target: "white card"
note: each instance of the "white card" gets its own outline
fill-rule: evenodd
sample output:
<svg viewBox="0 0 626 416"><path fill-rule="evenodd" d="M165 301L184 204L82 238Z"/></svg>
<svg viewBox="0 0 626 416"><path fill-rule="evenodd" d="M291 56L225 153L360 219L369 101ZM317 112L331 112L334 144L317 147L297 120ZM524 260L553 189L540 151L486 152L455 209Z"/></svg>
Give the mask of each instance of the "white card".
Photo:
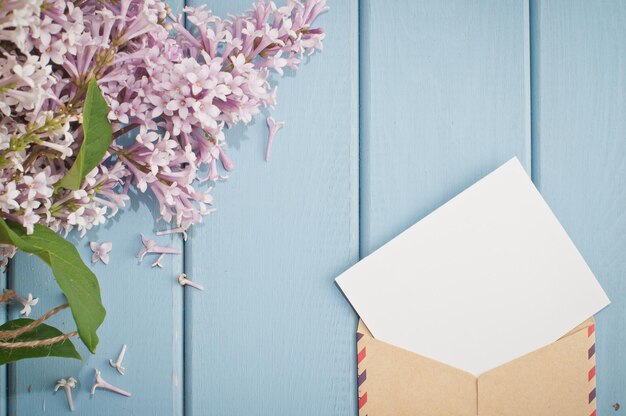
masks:
<svg viewBox="0 0 626 416"><path fill-rule="evenodd" d="M550 344L609 304L608 298L582 257L516 158L512 159L339 276L336 281L375 338L477 375Z"/></svg>

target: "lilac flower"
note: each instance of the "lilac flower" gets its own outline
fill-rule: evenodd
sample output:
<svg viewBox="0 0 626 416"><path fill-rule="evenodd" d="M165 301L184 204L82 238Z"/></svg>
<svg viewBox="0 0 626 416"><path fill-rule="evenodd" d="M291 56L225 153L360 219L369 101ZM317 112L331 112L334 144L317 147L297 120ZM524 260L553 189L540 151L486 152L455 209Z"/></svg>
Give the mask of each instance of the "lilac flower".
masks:
<svg viewBox="0 0 626 416"><path fill-rule="evenodd" d="M130 397L132 394L109 383L103 379L99 370L95 369L95 378L96 380L89 393L93 396L95 393L96 389L100 388L111 391L124 396Z"/></svg>
<svg viewBox="0 0 626 416"><path fill-rule="evenodd" d="M41 217L35 213L32 209L26 209L22 216L20 218L21 223L29 234L32 234L34 230L34 225L40 221Z"/></svg>
<svg viewBox="0 0 626 416"><path fill-rule="evenodd" d="M5 184L0 183L0 209L5 212L9 212L13 209L19 209L19 205L16 200L20 196L20 192L16 189L16 185L14 181L12 181Z"/></svg>
<svg viewBox="0 0 626 416"><path fill-rule="evenodd" d="M155 241L147 238L141 233L141 239L144 246L138 253L137 256L139 262L143 261L145 255L150 253L157 254L180 254L180 250L170 247L162 247L157 245Z"/></svg>
<svg viewBox="0 0 626 416"><path fill-rule="evenodd" d="M131 187L153 194L158 202L161 219L185 230L214 210L211 189L201 185L206 178L214 182L225 178L223 172L235 168L224 150L227 144L226 129L240 123L248 123L265 108L276 106L277 90L270 80L271 71L283 76L285 68L296 69L303 57L321 49L325 34L312 23L327 8L324 0L287 1L284 6L261 0L245 13L222 19L203 7L185 9L189 28L182 24L182 17L172 16L167 5L161 0L87 0L77 3L67 0L55 0L42 6L41 0L6 0L0 4L0 39L3 43L3 52L0 56L0 211L4 217L21 223L30 234L38 222L57 231L77 230L83 235L90 229L103 223L125 205ZM109 105L108 117L113 123L116 138L98 167L89 173L77 192L55 187L73 164L83 141L81 104L84 100L85 82L94 75ZM283 124L269 120L268 159L274 134ZM127 131L131 140L118 140Z"/></svg>
<svg viewBox="0 0 626 416"><path fill-rule="evenodd" d="M234 165L228 156L223 149L220 146L219 151L219 158L221 161L223 166L226 171L230 171L234 169Z"/></svg>
<svg viewBox="0 0 626 416"><path fill-rule="evenodd" d="M16 254L16 250L15 246L11 245L4 244L0 244L0 267L4 267L7 266L9 259L14 258L12 257Z"/></svg>
<svg viewBox="0 0 626 416"><path fill-rule="evenodd" d="M65 390L69 408L72 413L74 410L73 400L72 398L71 389L76 388L77 380L70 376L67 380L62 378L58 380L53 392L57 392L61 387Z"/></svg>
<svg viewBox="0 0 626 416"><path fill-rule="evenodd" d="M118 101L111 100L109 104L109 108L110 110L108 114L108 118L113 121L119 121L120 123L127 124L129 123L129 116L128 114L131 107L129 103L124 102L120 104Z"/></svg>
<svg viewBox="0 0 626 416"><path fill-rule="evenodd" d="M16 295L14 299L20 303L22 304L23 308L19 313L27 317L30 315L32 306L38 305L37 304L39 299L37 298L33 298L32 293L28 293L28 296L26 300L22 297L18 295Z"/></svg>
<svg viewBox="0 0 626 416"><path fill-rule="evenodd" d="M46 177L45 172L40 172L34 176L23 176L23 183L27 189L26 194L28 199L31 200L38 197L48 198L52 196L53 192L52 188L48 186Z"/></svg>
<svg viewBox="0 0 626 416"><path fill-rule="evenodd" d="M33 29L32 37L41 41L41 46L47 46L51 44L52 36L57 34L62 30L62 26L55 24L50 16L45 16Z"/></svg>
<svg viewBox="0 0 626 416"><path fill-rule="evenodd" d="M269 161L271 149L276 132L286 124L282 121L275 121L270 115L266 120L268 127L268 138L265 157L265 161Z"/></svg>
<svg viewBox="0 0 626 416"><path fill-rule="evenodd" d="M109 257L109 253L112 249L112 242L105 242L101 244L96 242L90 242L90 247L93 253L92 256L92 262L94 264L100 260L106 265L108 265L110 259Z"/></svg>

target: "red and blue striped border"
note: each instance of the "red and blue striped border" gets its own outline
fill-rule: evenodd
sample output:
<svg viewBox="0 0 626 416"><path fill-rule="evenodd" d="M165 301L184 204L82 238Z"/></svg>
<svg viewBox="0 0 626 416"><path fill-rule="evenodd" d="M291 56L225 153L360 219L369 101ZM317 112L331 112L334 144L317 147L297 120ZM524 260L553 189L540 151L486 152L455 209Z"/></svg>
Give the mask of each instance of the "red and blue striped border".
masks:
<svg viewBox="0 0 626 416"><path fill-rule="evenodd" d="M363 384L367 378L366 370L365 369L358 375L357 382L357 387L359 392L358 403L358 407L359 411L366 405L367 401L367 391L362 392L364 388ZM357 369L360 369L362 361L366 358L366 346L359 346L359 341L363 338L364 334L357 331L357 347L358 351L357 358Z"/></svg>
<svg viewBox="0 0 626 416"><path fill-rule="evenodd" d="M596 371L595 360L594 360L590 369L588 372L588 380L591 384L592 388L588 396L588 403L592 404L596 398L596 390L595 383ZM595 335L594 337L595 329L595 325L593 324L587 328L587 334L589 338L593 338L592 343L588 350L588 359L590 360L594 359L595 355ZM594 408L590 414L590 416L596 416L596 410L594 405Z"/></svg>

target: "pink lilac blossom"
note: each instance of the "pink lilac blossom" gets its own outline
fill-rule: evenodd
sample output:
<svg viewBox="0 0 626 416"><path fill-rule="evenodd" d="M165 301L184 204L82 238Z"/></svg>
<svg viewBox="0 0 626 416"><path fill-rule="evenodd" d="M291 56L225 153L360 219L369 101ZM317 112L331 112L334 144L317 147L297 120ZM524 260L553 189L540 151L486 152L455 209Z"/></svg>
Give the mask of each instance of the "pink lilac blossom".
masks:
<svg viewBox="0 0 626 416"><path fill-rule="evenodd" d="M101 260L106 266L109 262L110 258L109 254L112 249L112 242L107 242L101 243L90 241L90 247L93 253L92 256L92 263L96 263Z"/></svg>
<svg viewBox="0 0 626 416"><path fill-rule="evenodd" d="M266 147L265 160L269 161L274 138L278 130L285 126L285 122L281 121L276 121L273 117L269 116L271 117L267 117L266 121L268 128L268 138Z"/></svg>
<svg viewBox="0 0 626 416"><path fill-rule="evenodd" d="M226 129L239 123L248 124L262 109L276 105L276 89L269 80L271 70L282 76L285 68L296 69L303 57L323 48L324 31L311 25L327 8L324 0L288 0L284 6L261 0L243 14L222 19L204 7L185 8L187 26L161 0L86 0L79 2L64 0L4 0L0 8L0 216L21 223L30 234L37 223L67 232L75 228L82 234L113 216L128 200L131 185L141 192L152 192L158 201L161 219L185 230L213 210L212 190L201 183L223 179L220 170L231 171L234 167L225 150L227 140ZM79 190L71 191L55 186L71 166L83 140L81 110L87 83L96 78L109 107L108 119L113 123L114 140L100 165L88 174Z"/></svg>

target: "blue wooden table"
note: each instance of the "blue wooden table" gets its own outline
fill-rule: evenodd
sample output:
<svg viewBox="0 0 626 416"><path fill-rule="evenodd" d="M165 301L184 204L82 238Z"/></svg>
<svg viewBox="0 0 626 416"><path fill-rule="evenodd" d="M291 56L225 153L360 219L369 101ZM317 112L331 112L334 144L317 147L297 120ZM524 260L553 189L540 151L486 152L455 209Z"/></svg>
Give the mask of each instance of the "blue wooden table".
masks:
<svg viewBox="0 0 626 416"><path fill-rule="evenodd" d="M139 232L154 235L155 205L146 197L107 225L75 241L86 260L90 254L87 241L113 241L110 266L95 265L108 313L96 356L81 350L84 360L40 359L11 364L0 377L3 387L0 415L68 414L64 393L52 394L56 379L73 376L81 382L74 395L77 415L356 415L355 317L333 282L336 275L512 156L518 156L600 280L613 303L597 317L598 415L616 414L612 405L626 400L626 355L624 328L626 321L626 45L626 2L618 0L476 0L472 1L404 0L330 0L331 11L318 20L328 33L323 52L306 62L296 75L280 80L276 118L288 123L277 136L270 163L263 161L266 127L261 116L250 126L229 131L230 153L238 169L214 189L218 211L193 229L186 244L178 237L159 237L157 242L182 248L183 255L166 258L164 270L151 269L148 261L138 265L134 256L140 247ZM31 292L41 299L35 314L61 303L62 298L48 270L36 259L21 255L12 262L4 283L22 293ZM94 368L101 369L105 378L134 394L130 399L99 391L89 399ZM208 5L219 15L245 10L251 0L232 0ZM128 344L125 376L118 376L106 361L116 357L122 344ZM174 277L183 271L207 289L203 292L180 288ZM70 314L60 314L52 322L67 331L74 327ZM10 307L8 314L14 318L19 309Z"/></svg>

